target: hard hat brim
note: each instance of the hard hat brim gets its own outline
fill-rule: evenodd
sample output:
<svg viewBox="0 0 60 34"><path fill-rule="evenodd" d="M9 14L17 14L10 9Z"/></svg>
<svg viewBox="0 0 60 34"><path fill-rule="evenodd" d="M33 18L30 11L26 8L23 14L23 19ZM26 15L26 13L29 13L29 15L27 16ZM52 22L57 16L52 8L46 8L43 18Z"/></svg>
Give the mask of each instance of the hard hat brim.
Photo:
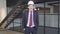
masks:
<svg viewBox="0 0 60 34"><path fill-rule="evenodd" d="M30 5L35 5L33 4L27 4Z"/></svg>

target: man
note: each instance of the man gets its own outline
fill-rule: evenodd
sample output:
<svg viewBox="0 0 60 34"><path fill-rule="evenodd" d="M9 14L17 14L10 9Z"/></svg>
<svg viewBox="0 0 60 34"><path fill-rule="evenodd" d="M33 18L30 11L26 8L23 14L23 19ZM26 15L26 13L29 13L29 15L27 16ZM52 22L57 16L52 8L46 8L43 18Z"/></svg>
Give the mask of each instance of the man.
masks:
<svg viewBox="0 0 60 34"><path fill-rule="evenodd" d="M28 9L24 10L23 13L22 21L22 25L24 29L23 29L25 34L31 34L29 33L36 34L37 34L37 32L39 21L38 14L37 10L34 10L34 2L33 1L29 1L28 4Z"/></svg>

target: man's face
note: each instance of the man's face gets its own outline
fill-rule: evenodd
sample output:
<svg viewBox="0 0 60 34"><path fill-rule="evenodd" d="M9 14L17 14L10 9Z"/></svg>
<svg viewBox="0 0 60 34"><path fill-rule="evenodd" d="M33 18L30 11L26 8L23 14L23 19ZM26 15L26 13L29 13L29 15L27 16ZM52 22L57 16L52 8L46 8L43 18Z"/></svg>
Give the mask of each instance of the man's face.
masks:
<svg viewBox="0 0 60 34"><path fill-rule="evenodd" d="M30 4L32 5L28 5L29 10L33 10L34 6L35 5Z"/></svg>

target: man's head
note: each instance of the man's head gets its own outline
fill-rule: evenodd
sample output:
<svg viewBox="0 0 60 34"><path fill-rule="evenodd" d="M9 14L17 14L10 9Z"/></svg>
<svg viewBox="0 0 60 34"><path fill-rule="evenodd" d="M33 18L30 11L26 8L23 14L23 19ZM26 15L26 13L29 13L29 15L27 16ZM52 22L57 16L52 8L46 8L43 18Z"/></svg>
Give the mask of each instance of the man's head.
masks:
<svg viewBox="0 0 60 34"><path fill-rule="evenodd" d="M34 2L33 1L29 1L28 4L28 6L29 10L33 10L34 6Z"/></svg>

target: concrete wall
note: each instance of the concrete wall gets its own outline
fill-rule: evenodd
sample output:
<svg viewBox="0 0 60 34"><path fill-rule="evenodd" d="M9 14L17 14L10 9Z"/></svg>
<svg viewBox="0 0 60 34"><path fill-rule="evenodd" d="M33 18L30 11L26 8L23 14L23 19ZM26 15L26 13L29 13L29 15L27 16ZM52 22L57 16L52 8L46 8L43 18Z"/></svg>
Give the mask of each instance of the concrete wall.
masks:
<svg viewBox="0 0 60 34"><path fill-rule="evenodd" d="M0 22L4 19L7 14L6 4L6 0L0 0Z"/></svg>

